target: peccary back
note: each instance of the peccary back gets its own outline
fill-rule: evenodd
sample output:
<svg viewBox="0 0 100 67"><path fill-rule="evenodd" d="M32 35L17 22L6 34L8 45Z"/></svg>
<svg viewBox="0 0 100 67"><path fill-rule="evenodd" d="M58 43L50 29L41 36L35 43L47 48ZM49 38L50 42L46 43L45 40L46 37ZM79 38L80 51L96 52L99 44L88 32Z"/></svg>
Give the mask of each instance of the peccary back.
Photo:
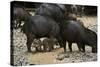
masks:
<svg viewBox="0 0 100 67"><path fill-rule="evenodd" d="M40 15L47 16L59 22L63 20L64 16L64 11L63 13L64 7L64 5L50 4L44 3L46 4L41 4L39 8L37 8L36 13L36 15Z"/></svg>

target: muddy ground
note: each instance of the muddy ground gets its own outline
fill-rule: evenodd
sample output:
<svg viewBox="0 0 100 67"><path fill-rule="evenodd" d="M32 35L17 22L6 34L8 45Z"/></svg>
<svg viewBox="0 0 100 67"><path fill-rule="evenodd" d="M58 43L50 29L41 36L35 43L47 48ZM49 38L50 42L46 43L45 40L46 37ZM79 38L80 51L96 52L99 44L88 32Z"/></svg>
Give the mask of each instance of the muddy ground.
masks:
<svg viewBox="0 0 100 67"><path fill-rule="evenodd" d="M81 52L79 52L76 44L74 42L72 46L73 52L69 52L68 45L66 45L67 52L65 53L64 54L63 48L56 48L50 52L35 52L34 46L33 48L32 46L33 53L29 53L27 52L26 41L27 40L25 34L24 35L21 31L20 33L20 29L16 29L18 30L13 30L13 41L12 39L14 48L14 55L13 53L14 57L14 65L27 65L42 64L48 64L63 63L71 63L84 62L97 61L97 53L91 53L91 47L87 46L86 45L86 49L85 47L86 51L85 53ZM96 32L97 32L97 17L95 16L90 17L92 16L84 16L80 18L77 18L84 22L84 25L90 29Z"/></svg>

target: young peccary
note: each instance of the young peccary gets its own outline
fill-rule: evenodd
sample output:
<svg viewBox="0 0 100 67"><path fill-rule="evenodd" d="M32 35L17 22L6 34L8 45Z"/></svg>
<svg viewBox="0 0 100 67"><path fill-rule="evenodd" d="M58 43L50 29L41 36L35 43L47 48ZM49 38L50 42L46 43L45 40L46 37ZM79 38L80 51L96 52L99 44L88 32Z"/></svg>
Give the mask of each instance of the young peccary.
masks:
<svg viewBox="0 0 100 67"><path fill-rule="evenodd" d="M63 43L64 52L66 52L66 42L67 40L70 51L72 51L72 46L71 48L72 44L73 43L77 43L79 50L82 51L82 49L85 53L85 45L88 45L92 47L92 52L97 52L97 34L94 32L86 28L81 24L76 21L70 20L68 21L66 21L66 22L62 24L61 33L61 35L63 40L62 44Z"/></svg>
<svg viewBox="0 0 100 67"><path fill-rule="evenodd" d="M43 47L45 52L48 51L50 51L54 49L54 45L58 45L58 44L57 40L52 38L53 39L48 38L44 38L42 42Z"/></svg>
<svg viewBox="0 0 100 67"><path fill-rule="evenodd" d="M32 47L35 47L36 51L42 51L41 47L42 45L42 43L40 39L34 39Z"/></svg>

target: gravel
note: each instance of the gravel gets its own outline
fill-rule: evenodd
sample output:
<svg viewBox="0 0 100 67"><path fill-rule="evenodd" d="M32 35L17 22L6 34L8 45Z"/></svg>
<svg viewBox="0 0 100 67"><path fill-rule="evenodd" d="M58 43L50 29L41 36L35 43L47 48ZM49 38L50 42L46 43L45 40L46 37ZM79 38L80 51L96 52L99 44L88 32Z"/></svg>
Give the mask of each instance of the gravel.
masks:
<svg viewBox="0 0 100 67"><path fill-rule="evenodd" d="M73 53L68 52L64 54L59 54L56 59L56 62L69 63L75 63L80 62L84 62L97 61L97 54L96 53L86 52L87 53L79 52L71 52ZM59 60L62 59L64 60Z"/></svg>
<svg viewBox="0 0 100 67"><path fill-rule="evenodd" d="M20 29L16 30L13 30L13 40L14 52L13 51L14 55L13 53L14 59L14 66L20 66L25 65L23 66L28 65L29 65L27 57L25 57L25 53L27 50L27 48L25 44L26 44L26 39L25 35L22 35L24 34L20 32Z"/></svg>

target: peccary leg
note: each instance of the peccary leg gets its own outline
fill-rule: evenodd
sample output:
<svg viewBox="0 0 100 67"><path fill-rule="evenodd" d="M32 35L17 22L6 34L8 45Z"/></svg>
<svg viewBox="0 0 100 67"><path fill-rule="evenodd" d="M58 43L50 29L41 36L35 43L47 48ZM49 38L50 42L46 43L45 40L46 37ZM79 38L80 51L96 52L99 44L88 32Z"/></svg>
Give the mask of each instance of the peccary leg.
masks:
<svg viewBox="0 0 100 67"><path fill-rule="evenodd" d="M77 43L77 48L78 46L79 51L83 51L81 49L81 43Z"/></svg>
<svg viewBox="0 0 100 67"><path fill-rule="evenodd" d="M43 44L44 52L46 51L46 46L44 45Z"/></svg>
<svg viewBox="0 0 100 67"><path fill-rule="evenodd" d="M58 42L60 46L61 49L63 46L63 45L62 41L58 41Z"/></svg>
<svg viewBox="0 0 100 67"><path fill-rule="evenodd" d="M36 51L39 51L37 52L41 51L41 49L39 45L38 47L35 47Z"/></svg>
<svg viewBox="0 0 100 67"><path fill-rule="evenodd" d="M49 47L49 51L53 50L54 49L52 44L49 44L48 47Z"/></svg>
<svg viewBox="0 0 100 67"><path fill-rule="evenodd" d="M52 36L49 40L48 38L48 45L49 51L52 51L54 49L53 38Z"/></svg>
<svg viewBox="0 0 100 67"><path fill-rule="evenodd" d="M32 34L28 34L27 37L27 44L26 42L27 46L28 52L31 52L31 45L33 41L34 38L33 38Z"/></svg>
<svg viewBox="0 0 100 67"><path fill-rule="evenodd" d="M81 52L85 52L85 44L82 44L82 49L83 51Z"/></svg>
<svg viewBox="0 0 100 67"><path fill-rule="evenodd" d="M81 43L77 43L77 44L79 51L85 52L85 45Z"/></svg>
<svg viewBox="0 0 100 67"><path fill-rule="evenodd" d="M37 52L38 51L39 51L37 46L36 48L35 46Z"/></svg>
<svg viewBox="0 0 100 67"><path fill-rule="evenodd" d="M53 40L50 41L51 43L50 47L52 51L54 48L54 41Z"/></svg>
<svg viewBox="0 0 100 67"><path fill-rule="evenodd" d="M70 41L68 44L70 52L72 52L72 43Z"/></svg>
<svg viewBox="0 0 100 67"><path fill-rule="evenodd" d="M63 44L64 52L66 52L66 41L63 41Z"/></svg>
<svg viewBox="0 0 100 67"><path fill-rule="evenodd" d="M46 42L47 43L43 43L43 48L44 52L46 52L48 47L47 48L48 43Z"/></svg>
<svg viewBox="0 0 100 67"><path fill-rule="evenodd" d="M27 41L27 46L28 52L31 52L31 46L32 42L29 38Z"/></svg>
<svg viewBox="0 0 100 67"><path fill-rule="evenodd" d="M49 52L52 51L53 47L48 45L49 47Z"/></svg>
<svg viewBox="0 0 100 67"><path fill-rule="evenodd" d="M42 51L41 46L42 46L41 41L42 40L38 39L39 45L40 46L36 47L36 51Z"/></svg>
<svg viewBox="0 0 100 67"><path fill-rule="evenodd" d="M59 44L61 49L63 46L63 42L61 38L59 36L58 41Z"/></svg>
<svg viewBox="0 0 100 67"><path fill-rule="evenodd" d="M54 43L52 39L51 42L50 46L51 50L54 50Z"/></svg>
<svg viewBox="0 0 100 67"><path fill-rule="evenodd" d="M39 45L40 43L39 50L42 51L42 47L41 49L42 43L40 39L39 40Z"/></svg>

